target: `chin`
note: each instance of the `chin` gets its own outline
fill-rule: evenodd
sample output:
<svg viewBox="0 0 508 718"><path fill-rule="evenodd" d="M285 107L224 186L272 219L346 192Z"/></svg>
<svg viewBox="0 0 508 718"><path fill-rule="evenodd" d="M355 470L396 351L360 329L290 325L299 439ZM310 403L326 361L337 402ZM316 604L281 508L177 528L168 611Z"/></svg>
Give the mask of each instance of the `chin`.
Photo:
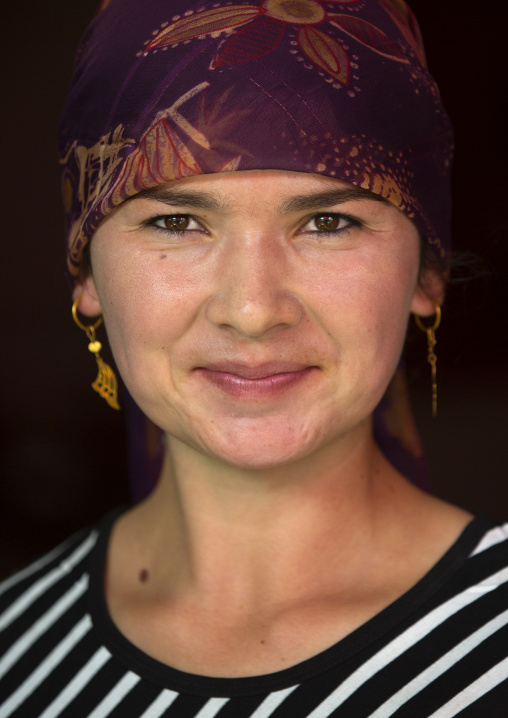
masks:
<svg viewBox="0 0 508 718"><path fill-rule="evenodd" d="M207 453L215 458L231 467L235 467L239 469L258 471L275 469L284 466L288 465L304 457L308 452L281 452L278 448L270 447L262 447L256 455L251 450L243 453L240 451L233 453L231 450L222 452Z"/></svg>
<svg viewBox="0 0 508 718"><path fill-rule="evenodd" d="M307 426L281 428L271 426L272 422L267 422L266 426L238 427L237 431L232 431L216 436L200 436L198 442L198 447L201 452L222 462L239 468L257 470L274 469L301 459L313 453L318 450L322 442L319 437L319 432L313 431Z"/></svg>

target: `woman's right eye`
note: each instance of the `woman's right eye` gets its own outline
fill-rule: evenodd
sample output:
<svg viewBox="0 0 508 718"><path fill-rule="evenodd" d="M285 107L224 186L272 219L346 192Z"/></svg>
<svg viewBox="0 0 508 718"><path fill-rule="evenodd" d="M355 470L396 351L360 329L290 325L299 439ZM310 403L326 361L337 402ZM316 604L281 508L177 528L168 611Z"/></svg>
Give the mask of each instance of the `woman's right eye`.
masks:
<svg viewBox="0 0 508 718"><path fill-rule="evenodd" d="M163 231L171 233L178 233L195 230L202 231L202 226L189 215L183 214L177 214L173 215L156 216L147 223Z"/></svg>

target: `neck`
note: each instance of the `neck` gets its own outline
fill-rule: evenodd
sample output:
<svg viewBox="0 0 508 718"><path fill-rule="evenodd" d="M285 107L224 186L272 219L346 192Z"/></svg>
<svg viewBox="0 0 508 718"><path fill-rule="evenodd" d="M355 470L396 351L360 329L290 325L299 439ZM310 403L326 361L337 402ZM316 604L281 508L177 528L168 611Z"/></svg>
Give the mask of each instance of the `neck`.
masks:
<svg viewBox="0 0 508 718"><path fill-rule="evenodd" d="M406 484L384 459L371 438L370 426L365 426L344 446L326 446L318 454L282 467L252 470L223 464L212 460L175 439L170 439L159 484L153 494L135 511L138 527L134 544L140 563L147 564L162 586L173 594L192 593L222 603L224 599L223 586L228 585L228 599L244 606L247 602L259 607L260 597L273 604L288 595L304 597L312 585L322 585L326 567L339 566L345 581L372 546L382 526L392 514L394 489Z"/></svg>

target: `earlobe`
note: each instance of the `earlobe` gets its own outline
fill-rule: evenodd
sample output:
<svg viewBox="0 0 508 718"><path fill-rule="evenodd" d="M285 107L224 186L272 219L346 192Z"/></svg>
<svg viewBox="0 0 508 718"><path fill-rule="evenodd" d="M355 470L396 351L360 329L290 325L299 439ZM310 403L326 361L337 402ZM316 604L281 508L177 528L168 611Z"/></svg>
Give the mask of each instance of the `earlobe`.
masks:
<svg viewBox="0 0 508 718"><path fill-rule="evenodd" d="M435 301L440 307L441 303L438 299L428 295L420 286L418 288L413 297L411 305L411 312L416 315L422 317L433 316L436 312Z"/></svg>
<svg viewBox="0 0 508 718"><path fill-rule="evenodd" d="M102 309L94 281L92 276L90 275L82 282L76 284L72 294L74 302L80 296L79 307L79 312L85 316L94 317L102 314Z"/></svg>
<svg viewBox="0 0 508 718"><path fill-rule="evenodd" d="M414 293L411 305L411 312L419 316L431 316L435 314L435 302L441 306L444 301L445 290L443 277L434 270L429 270L421 277Z"/></svg>

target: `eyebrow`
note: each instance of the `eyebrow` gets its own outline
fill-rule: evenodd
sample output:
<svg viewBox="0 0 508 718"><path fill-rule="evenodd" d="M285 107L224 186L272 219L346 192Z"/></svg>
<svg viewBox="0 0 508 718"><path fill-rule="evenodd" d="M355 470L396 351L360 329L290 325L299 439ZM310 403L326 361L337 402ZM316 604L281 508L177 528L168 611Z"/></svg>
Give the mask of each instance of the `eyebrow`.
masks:
<svg viewBox="0 0 508 718"><path fill-rule="evenodd" d="M282 201L279 210L281 214L299 211L317 210L352 201L375 201L390 205L388 201L383 197L358 187L348 187L335 190L288 197ZM213 193L180 190L175 188L160 186L156 186L142 191L126 199L125 202L140 198L155 200L173 206L180 206L193 207L218 212L224 212L229 208L229 203L220 200L220 196Z"/></svg>
<svg viewBox="0 0 508 718"><path fill-rule="evenodd" d="M226 207L225 203L221 202L217 195L209 193L185 191L161 186L157 186L152 188L144 190L126 199L125 202L135 199L141 198L155 200L173 206L190 206L213 211L224 211Z"/></svg>
<svg viewBox="0 0 508 718"><path fill-rule="evenodd" d="M350 187L346 188L306 195L296 196L288 198L281 203L281 211L285 213L289 212L307 210L315 210L324 208L354 200L371 201L375 201L390 205L390 204L384 197L372 193L359 187Z"/></svg>

